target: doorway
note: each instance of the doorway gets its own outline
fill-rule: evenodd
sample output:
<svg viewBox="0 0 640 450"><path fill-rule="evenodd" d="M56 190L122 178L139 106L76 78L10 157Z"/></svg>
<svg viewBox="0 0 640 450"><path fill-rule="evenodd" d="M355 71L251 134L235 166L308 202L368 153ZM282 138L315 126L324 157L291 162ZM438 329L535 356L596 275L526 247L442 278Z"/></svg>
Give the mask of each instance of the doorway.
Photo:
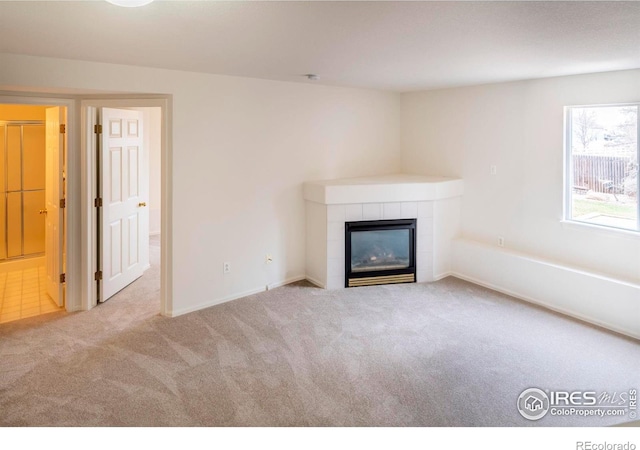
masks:
<svg viewBox="0 0 640 450"><path fill-rule="evenodd" d="M97 270L96 275L97 299L99 303L105 302L140 278L150 267L150 210L160 213L157 199L150 196L151 184L154 192L159 191L159 173L151 177L151 159L160 160L161 124L161 112L159 108L112 108L100 107L95 109L95 119L98 125L94 127L96 163L96 212ZM154 223L154 234L159 234L159 225ZM159 168L159 164L154 164L155 168ZM151 178L158 183L152 183Z"/></svg>
<svg viewBox="0 0 640 450"><path fill-rule="evenodd" d="M165 208L168 202L170 182L166 169L168 160L169 138L170 103L169 98L115 99L111 97L81 101L83 137L86 147L83 152L87 157L85 168L87 174L83 197L89 200L84 204L101 205L87 210L83 214L87 222L87 261L92 270L85 274L89 298L88 310L109 298L121 298L148 281L152 277L161 284L153 290L160 293L159 304L160 313L168 315L170 300L168 293L170 258L170 247L167 243L170 238L169 216ZM145 243L139 250L147 253L140 259L149 261L143 271L152 266L152 276L143 275L140 282L133 281L139 276L135 274L129 279L124 272L125 267L134 265L141 254L129 251L135 247L131 231L142 226L146 232L138 237ZM148 166L149 170L138 174L127 172L113 178L107 171L116 166L125 171L130 170L132 163ZM138 143L119 139L139 132L142 136L142 151L137 150ZM130 185L138 177L148 192L131 190ZM116 288L108 287L105 282L119 278L125 282ZM142 121L127 117L126 111L141 114ZM96 128L101 130L101 136L94 135ZM128 212L117 212L118 208L125 208ZM108 196L120 199L113 202ZM117 252L117 258L113 258L113 252ZM125 247L119 244L125 240ZM111 250L112 255L104 255ZM114 182L118 189L113 190ZM146 215L139 215L142 210Z"/></svg>
<svg viewBox="0 0 640 450"><path fill-rule="evenodd" d="M172 101L171 95L141 95L128 98L109 96L91 97L87 95L70 96L66 93L43 96L36 93L10 92L2 91L0 95L0 104L59 106L67 112L65 148L66 157L64 225L63 244L65 251L64 267L65 271L64 293L65 304L64 309L68 312L88 310L97 305L97 294L95 278L97 242L95 230L96 222L94 203L96 192L95 153L91 153L94 124L90 118L90 109L100 107L127 108L159 107L161 112L160 163L161 195L160 199L162 206L160 212L161 234L155 237L156 243L159 237L161 253L158 278L160 285L160 314L173 317L172 279L173 275L172 256Z"/></svg>
<svg viewBox="0 0 640 450"><path fill-rule="evenodd" d="M65 243L63 238L65 225L64 202L66 187L66 108L36 105L0 104L0 324L48 313L59 311L64 307L64 267ZM49 206L55 199L55 207Z"/></svg>

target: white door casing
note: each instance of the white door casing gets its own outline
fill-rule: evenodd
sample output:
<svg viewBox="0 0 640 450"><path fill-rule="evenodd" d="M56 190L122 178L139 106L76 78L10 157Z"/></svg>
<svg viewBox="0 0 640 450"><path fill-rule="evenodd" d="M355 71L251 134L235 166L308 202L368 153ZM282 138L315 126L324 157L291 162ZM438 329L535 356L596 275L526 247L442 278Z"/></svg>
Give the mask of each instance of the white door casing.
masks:
<svg viewBox="0 0 640 450"><path fill-rule="evenodd" d="M148 256L149 239L148 234L149 209L146 205L148 198L148 186L145 182L148 158L144 158L142 113L138 111L108 108L100 108L99 115L102 131L100 138L100 184L99 189L102 200L102 207L100 213L100 235L98 239L100 250L99 267L102 272L99 298L102 303L140 277L149 265Z"/></svg>
<svg viewBox="0 0 640 450"><path fill-rule="evenodd" d="M64 272L61 245L63 241L63 210L60 206L60 201L63 197L63 185L62 176L65 136L61 131L61 125L65 125L65 112L63 107L51 107L46 109L46 129L45 144L46 148L45 165L45 209L46 213L45 228L46 289L47 293L59 307L65 305L60 275Z"/></svg>

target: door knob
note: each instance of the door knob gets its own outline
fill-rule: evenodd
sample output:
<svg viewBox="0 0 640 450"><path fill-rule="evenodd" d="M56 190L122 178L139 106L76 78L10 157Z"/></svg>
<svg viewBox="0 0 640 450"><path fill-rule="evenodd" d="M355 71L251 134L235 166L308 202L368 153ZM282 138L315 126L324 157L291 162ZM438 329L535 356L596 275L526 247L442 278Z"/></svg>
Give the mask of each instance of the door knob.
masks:
<svg viewBox="0 0 640 450"><path fill-rule="evenodd" d="M140 207L146 207L146 202L141 202L137 205Z"/></svg>
<svg viewBox="0 0 640 450"><path fill-rule="evenodd" d="M47 210L45 209L41 209L40 211L39 209L39 214L47 214Z"/></svg>

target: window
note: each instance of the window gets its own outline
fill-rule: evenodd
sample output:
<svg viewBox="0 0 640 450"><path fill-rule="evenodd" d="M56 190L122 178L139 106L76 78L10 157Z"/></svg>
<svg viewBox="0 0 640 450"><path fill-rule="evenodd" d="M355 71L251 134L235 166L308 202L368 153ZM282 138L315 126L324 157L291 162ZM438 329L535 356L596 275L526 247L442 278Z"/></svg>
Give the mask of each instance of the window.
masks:
<svg viewBox="0 0 640 450"><path fill-rule="evenodd" d="M565 220L567 220L620 229L640 231L638 162L640 153L638 144L639 120L639 103L619 105L583 106L567 107L565 127L566 145Z"/></svg>

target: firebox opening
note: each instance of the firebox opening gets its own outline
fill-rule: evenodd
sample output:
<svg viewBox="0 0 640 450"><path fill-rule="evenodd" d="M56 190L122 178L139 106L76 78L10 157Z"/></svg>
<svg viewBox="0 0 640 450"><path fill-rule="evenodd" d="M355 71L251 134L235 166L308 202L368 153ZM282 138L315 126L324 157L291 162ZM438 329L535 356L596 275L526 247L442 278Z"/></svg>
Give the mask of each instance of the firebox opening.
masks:
<svg viewBox="0 0 640 450"><path fill-rule="evenodd" d="M403 219L401 220L389 220L346 222L345 227L345 287L382 284L415 282L416 266L415 252L416 248L416 219Z"/></svg>

